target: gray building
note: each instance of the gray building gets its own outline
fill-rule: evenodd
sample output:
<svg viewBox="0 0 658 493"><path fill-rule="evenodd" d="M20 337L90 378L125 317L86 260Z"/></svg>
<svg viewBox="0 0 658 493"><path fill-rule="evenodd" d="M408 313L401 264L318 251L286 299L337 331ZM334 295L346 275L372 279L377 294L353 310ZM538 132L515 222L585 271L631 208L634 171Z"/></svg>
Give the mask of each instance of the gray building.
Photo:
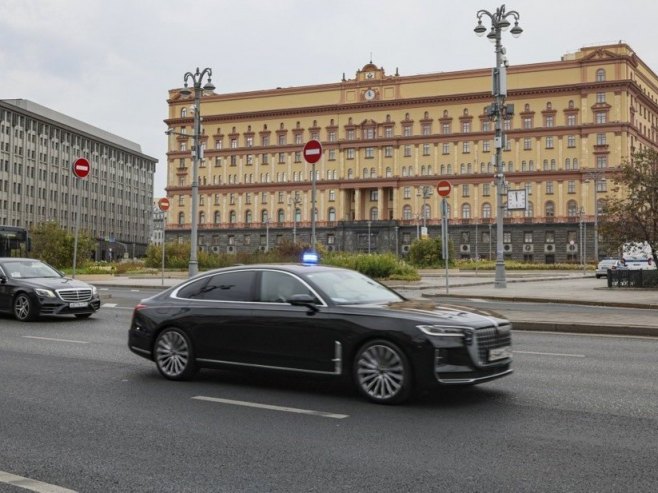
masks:
<svg viewBox="0 0 658 493"><path fill-rule="evenodd" d="M153 179L157 159L143 154L138 144L52 110L28 100L0 100L0 224L28 228L47 221L53 221L74 232L78 211L80 215L80 229L87 232L97 240L96 252L88 252L98 260L143 255L149 241L152 217ZM72 172L72 165L80 156L90 161L91 171L85 179L77 178Z"/></svg>

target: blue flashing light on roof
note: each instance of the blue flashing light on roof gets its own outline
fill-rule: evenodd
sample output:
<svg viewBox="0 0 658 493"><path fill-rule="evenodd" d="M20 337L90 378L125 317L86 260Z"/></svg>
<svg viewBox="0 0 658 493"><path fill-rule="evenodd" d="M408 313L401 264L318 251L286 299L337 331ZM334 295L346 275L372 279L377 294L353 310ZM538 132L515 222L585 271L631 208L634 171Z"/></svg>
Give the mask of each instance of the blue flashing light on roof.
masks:
<svg viewBox="0 0 658 493"><path fill-rule="evenodd" d="M313 251L305 251L302 255L302 264L305 265L317 265L319 262L319 256L317 252Z"/></svg>

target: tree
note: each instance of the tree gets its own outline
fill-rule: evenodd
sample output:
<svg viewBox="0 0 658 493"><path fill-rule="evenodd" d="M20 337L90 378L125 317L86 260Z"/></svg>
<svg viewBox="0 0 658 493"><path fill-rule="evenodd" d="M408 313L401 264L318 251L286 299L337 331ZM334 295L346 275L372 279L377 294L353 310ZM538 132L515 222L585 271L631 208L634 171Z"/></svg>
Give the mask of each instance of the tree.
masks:
<svg viewBox="0 0 658 493"><path fill-rule="evenodd" d="M650 247L654 262L658 262L657 252L658 240L658 151L651 149L646 149L634 153L629 160L624 160L612 180L621 189L622 193L619 198L610 197L606 201L603 208L603 215L599 225L599 232L610 251L619 250L626 244L636 244L646 242Z"/></svg>
<svg viewBox="0 0 658 493"><path fill-rule="evenodd" d="M75 239L73 235L68 232L58 224L51 222L45 222L37 225L31 228L30 232L31 242L31 256L42 260L60 269L73 266L73 259L74 243ZM95 248L95 241L87 234L81 231L78 238L78 251L77 260L78 266L82 266L90 258L90 252L93 252Z"/></svg>

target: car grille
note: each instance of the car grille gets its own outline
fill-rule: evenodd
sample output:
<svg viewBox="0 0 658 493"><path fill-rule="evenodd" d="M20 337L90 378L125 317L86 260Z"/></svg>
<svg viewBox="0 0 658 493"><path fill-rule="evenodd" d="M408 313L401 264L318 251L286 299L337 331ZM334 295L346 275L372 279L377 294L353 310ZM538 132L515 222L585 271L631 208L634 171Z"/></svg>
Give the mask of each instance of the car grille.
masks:
<svg viewBox="0 0 658 493"><path fill-rule="evenodd" d="M71 302L86 301L90 300L92 296L92 289L61 289L56 291L61 299L67 302Z"/></svg>
<svg viewBox="0 0 658 493"><path fill-rule="evenodd" d="M478 352L478 356L481 364L485 364L488 360L488 351L491 349L503 347L511 345L511 325L502 325L499 327L490 327L477 330L476 333Z"/></svg>

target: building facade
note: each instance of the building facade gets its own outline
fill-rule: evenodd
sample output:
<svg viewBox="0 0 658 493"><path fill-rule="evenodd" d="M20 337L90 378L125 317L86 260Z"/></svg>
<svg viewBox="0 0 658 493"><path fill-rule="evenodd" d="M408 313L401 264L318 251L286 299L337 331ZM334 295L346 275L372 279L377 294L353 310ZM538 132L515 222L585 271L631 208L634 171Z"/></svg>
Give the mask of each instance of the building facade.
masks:
<svg viewBox="0 0 658 493"><path fill-rule="evenodd" d="M402 76L368 62L354 77L330 84L227 94L204 94L201 100L203 159L199 167L199 247L204 250L224 252L261 249L289 239L310 243L312 167L302 157L303 146L310 138L322 141L323 157L315 166L317 185L316 215L317 240L331 250L408 252L410 243L427 228L430 236L440 236L440 202L436 187L440 180L448 180L453 188L447 200L450 237L460 258L495 258L496 189L494 183L494 125L486 111L491 102L491 69L483 69ZM504 251L507 258L551 263L594 259L594 229L604 198L625 193L610 185L610 176L624 159L643 147L657 148L658 77L625 43L584 48L557 61L508 67L506 104L515 106L504 122L503 168L508 190L524 190L528 195L527 210L504 213ZM193 100L174 89L169 92L169 128L167 193L171 203L166 230L167 240L189 238L192 188Z"/></svg>
<svg viewBox="0 0 658 493"><path fill-rule="evenodd" d="M157 160L142 153L139 145L127 140L27 100L0 100L0 224L28 228L43 222L53 221L70 231L74 231L78 212L80 216L80 231L86 231L97 240L97 247L93 255L97 260L144 255L149 239L153 190L153 177ZM90 174L82 180L72 174L72 163L82 156L90 162Z"/></svg>

